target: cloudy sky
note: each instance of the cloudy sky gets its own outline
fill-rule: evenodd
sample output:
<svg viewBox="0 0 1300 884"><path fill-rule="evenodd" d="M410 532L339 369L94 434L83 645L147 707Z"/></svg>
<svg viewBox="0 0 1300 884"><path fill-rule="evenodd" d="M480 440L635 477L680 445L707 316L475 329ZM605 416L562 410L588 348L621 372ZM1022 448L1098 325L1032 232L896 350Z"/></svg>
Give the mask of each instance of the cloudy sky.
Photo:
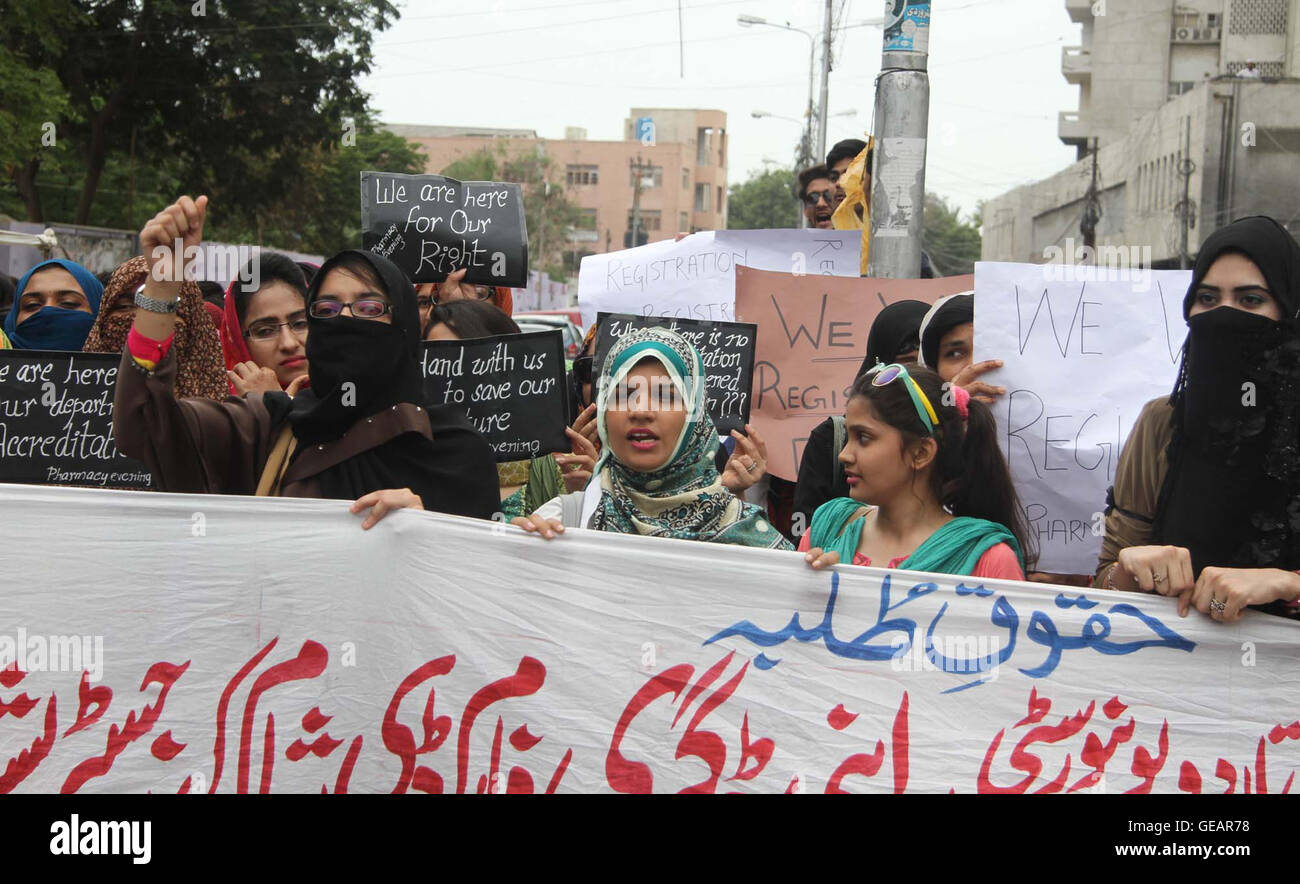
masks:
<svg viewBox="0 0 1300 884"><path fill-rule="evenodd" d="M729 176L733 183L762 168L766 160L790 163L801 127L796 119L752 118L753 110L791 118L801 117L808 96L809 40L801 34L766 26L741 27L736 16L747 14L820 34L825 4L816 0L682 0L683 76L676 0L405 0L400 21L377 38L375 71L363 81L385 123L533 128L544 138L563 138L566 125L586 128L590 139L622 139L623 120L632 106L715 108L727 112L730 141ZM1060 48L1078 43L1079 27L1070 23L1063 0L935 0L932 13L930 138L926 186L970 212L977 201L1051 174L1072 162L1075 153L1056 138L1057 112L1077 107L1077 90L1060 75ZM830 84L829 143L870 130L882 37L878 26L845 27L837 33ZM845 26L882 17L885 0L837 0L838 20Z"/></svg>

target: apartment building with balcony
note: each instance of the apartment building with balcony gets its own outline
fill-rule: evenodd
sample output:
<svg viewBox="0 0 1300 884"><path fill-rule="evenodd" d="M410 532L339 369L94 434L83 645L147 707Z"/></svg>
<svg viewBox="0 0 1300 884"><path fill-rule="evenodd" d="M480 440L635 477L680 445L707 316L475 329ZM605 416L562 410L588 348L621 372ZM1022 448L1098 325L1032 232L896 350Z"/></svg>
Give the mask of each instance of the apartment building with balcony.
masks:
<svg viewBox="0 0 1300 884"><path fill-rule="evenodd" d="M1042 262L1049 247L1083 242L1080 223L1092 177L1092 149L1096 148L1101 216L1095 232L1097 247L1148 247L1155 267L1177 266L1182 258L1182 218L1187 217L1188 254L1194 255L1205 235L1235 218L1257 213L1270 214L1300 234L1300 0L1065 0L1066 13L1082 28L1079 45L1062 49L1061 74L1080 89L1078 109L1060 113L1059 139L1078 148L1078 162L1041 182L1020 187L985 203L982 259ZM1238 76L1251 61L1259 77Z"/></svg>
<svg viewBox="0 0 1300 884"><path fill-rule="evenodd" d="M701 230L726 228L727 137L725 112L714 110L654 108L632 108L624 122L623 141L588 140L585 129L569 127L563 139L543 139L534 130L390 125L386 128L418 145L426 157L426 172L439 173L457 159L486 149L504 148L509 156L537 150L550 157L553 180L564 187L567 198L581 210L582 220L567 236L566 264L576 272L582 256L620 249L630 240L635 192L640 177L641 230L645 241L654 242ZM642 139L643 118L653 122L654 140Z"/></svg>

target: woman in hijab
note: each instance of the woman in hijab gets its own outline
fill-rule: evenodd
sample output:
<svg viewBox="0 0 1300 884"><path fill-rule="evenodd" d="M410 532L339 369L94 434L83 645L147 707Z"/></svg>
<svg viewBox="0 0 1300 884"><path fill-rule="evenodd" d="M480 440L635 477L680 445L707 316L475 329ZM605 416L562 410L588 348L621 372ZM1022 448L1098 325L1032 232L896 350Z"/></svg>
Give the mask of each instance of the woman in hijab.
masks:
<svg viewBox="0 0 1300 884"><path fill-rule="evenodd" d="M82 348L100 307L103 286L89 270L70 260L50 259L34 265L18 282L14 300L4 322L4 331L14 349L23 349L79 352Z"/></svg>
<svg viewBox="0 0 1300 884"><path fill-rule="evenodd" d="M203 304L202 291L195 282L182 282L173 343L176 365L176 396L183 398L200 397L222 402L227 396L227 387L217 332ZM119 354L123 351L137 310L133 299L148 275L148 261L143 257L135 257L120 265L113 273L102 297L98 315L85 343L84 352Z"/></svg>
<svg viewBox="0 0 1300 884"><path fill-rule="evenodd" d="M979 376L1002 367L1002 361L995 359L973 363L974 305L974 291L951 295L940 299L927 312L920 325L920 355L922 364L939 374L944 381L963 388L983 404L990 405L1005 393L1005 388L979 380Z"/></svg>
<svg viewBox="0 0 1300 884"><path fill-rule="evenodd" d="M527 518L516 518L512 523L549 539L568 527L789 550L793 548L755 505L746 503L729 491L714 463L719 437L707 410L704 366L698 350L680 336L658 327L634 330L619 338L606 358L597 392L597 427L603 448L587 490L558 496ZM567 434L589 456L596 450L583 436L570 428Z"/></svg>
<svg viewBox="0 0 1300 884"><path fill-rule="evenodd" d="M826 419L811 431L800 462L795 492L793 526L800 537L805 533L817 508L829 500L848 497L849 491L843 467L838 458L846 440L844 418L840 416ZM878 364L916 362L919 343L919 328L930 306L921 301L905 300L885 306L873 321L868 335L866 356L858 372L859 377Z"/></svg>
<svg viewBox="0 0 1300 884"><path fill-rule="evenodd" d="M308 368L305 345L309 324L306 308L307 283L299 264L285 256L272 252L260 252L254 265L250 263L230 285L226 294L220 326L220 336L230 393L234 395L285 390L295 393L306 379Z"/></svg>
<svg viewBox="0 0 1300 884"><path fill-rule="evenodd" d="M1224 623L1241 619L1246 606L1294 618L1300 612L1300 443L1300 245L1271 217L1243 218L1211 234L1202 245L1183 307L1189 330L1173 395L1146 404L1121 454L1108 502L1105 534L1095 584L1107 588L1153 592L1177 598L1182 616L1192 607Z"/></svg>
<svg viewBox="0 0 1300 884"><path fill-rule="evenodd" d="M345 250L325 263L309 291L311 389L292 398L279 391L216 402L175 396L176 362L171 350L175 303L180 284L171 281L169 246L178 239L197 249L208 199L183 197L149 222L141 234L142 247L154 263L142 294L116 386L114 432L119 449L149 465L160 491L228 493L353 500L352 512L370 511L361 527L368 528L393 509L411 507L489 519L497 510L496 475L491 449L463 416L449 409L422 407L417 309L413 287L392 262L366 251Z"/></svg>

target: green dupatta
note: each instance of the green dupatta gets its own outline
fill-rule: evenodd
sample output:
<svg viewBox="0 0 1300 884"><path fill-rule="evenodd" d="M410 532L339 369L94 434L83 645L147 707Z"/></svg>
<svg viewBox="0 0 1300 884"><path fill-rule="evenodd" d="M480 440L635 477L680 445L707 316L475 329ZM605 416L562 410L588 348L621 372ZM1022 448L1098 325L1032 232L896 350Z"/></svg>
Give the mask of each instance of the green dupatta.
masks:
<svg viewBox="0 0 1300 884"><path fill-rule="evenodd" d="M983 554L999 543L1007 543L1015 553L1023 571L1025 565L1022 552L1014 535L1001 524L972 517L956 517L936 531L899 565L901 569L970 577ZM863 505L853 499L840 497L827 502L815 511L810 528L810 546L837 552L842 563L852 563L861 539L861 530L865 522L865 515L853 516Z"/></svg>

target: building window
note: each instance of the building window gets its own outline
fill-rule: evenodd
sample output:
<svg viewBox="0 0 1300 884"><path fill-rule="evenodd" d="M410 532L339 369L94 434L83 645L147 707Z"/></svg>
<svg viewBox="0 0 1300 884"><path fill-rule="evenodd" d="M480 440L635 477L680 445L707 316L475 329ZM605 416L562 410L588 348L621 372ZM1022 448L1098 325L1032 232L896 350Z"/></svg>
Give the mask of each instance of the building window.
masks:
<svg viewBox="0 0 1300 884"><path fill-rule="evenodd" d="M691 177L689 168L682 168L682 190L689 190L691 181L690 180Z"/></svg>
<svg viewBox="0 0 1300 884"><path fill-rule="evenodd" d="M1169 98L1176 97L1190 91L1196 85L1194 81L1174 81L1169 84Z"/></svg>
<svg viewBox="0 0 1300 884"><path fill-rule="evenodd" d="M574 225L575 229L584 230L597 230L597 210L594 208L579 208L577 211L577 217Z"/></svg>
<svg viewBox="0 0 1300 884"><path fill-rule="evenodd" d="M723 210L723 189L721 186L717 186L716 191L717 196L716 203L716 213L721 214Z"/></svg>
<svg viewBox="0 0 1300 884"><path fill-rule="evenodd" d="M641 169L641 189L649 189L662 187L663 181L663 166L643 165ZM637 168L632 166L629 170L629 185L636 188Z"/></svg>
<svg viewBox="0 0 1300 884"><path fill-rule="evenodd" d="M697 166L706 166L711 165L710 161L712 152L711 147L711 138L712 130L707 127L702 127L697 129Z"/></svg>
<svg viewBox="0 0 1300 884"><path fill-rule="evenodd" d="M660 231L662 226L660 210L649 210L643 209L641 212L641 225L640 229L643 231ZM634 211L629 208L627 219L627 229L631 230L633 226L634 215Z"/></svg>
<svg viewBox="0 0 1300 884"><path fill-rule="evenodd" d="M1218 13L1207 13L1206 18L1206 26L1209 28L1219 28L1221 23L1221 15Z"/></svg>
<svg viewBox="0 0 1300 884"><path fill-rule="evenodd" d="M1229 30L1230 34L1251 35L1271 34L1276 35L1287 35L1288 0L1232 0L1229 19Z"/></svg>
<svg viewBox="0 0 1300 884"><path fill-rule="evenodd" d="M708 184L701 183L695 185L694 202L694 210L697 212L710 212L710 195L711 191Z"/></svg>
<svg viewBox="0 0 1300 884"><path fill-rule="evenodd" d="M689 213L687 212L680 212L679 217L678 232L685 232L690 229Z"/></svg>
<svg viewBox="0 0 1300 884"><path fill-rule="evenodd" d="M577 165L571 164L566 166L566 183L570 186L598 185L598 165Z"/></svg>

